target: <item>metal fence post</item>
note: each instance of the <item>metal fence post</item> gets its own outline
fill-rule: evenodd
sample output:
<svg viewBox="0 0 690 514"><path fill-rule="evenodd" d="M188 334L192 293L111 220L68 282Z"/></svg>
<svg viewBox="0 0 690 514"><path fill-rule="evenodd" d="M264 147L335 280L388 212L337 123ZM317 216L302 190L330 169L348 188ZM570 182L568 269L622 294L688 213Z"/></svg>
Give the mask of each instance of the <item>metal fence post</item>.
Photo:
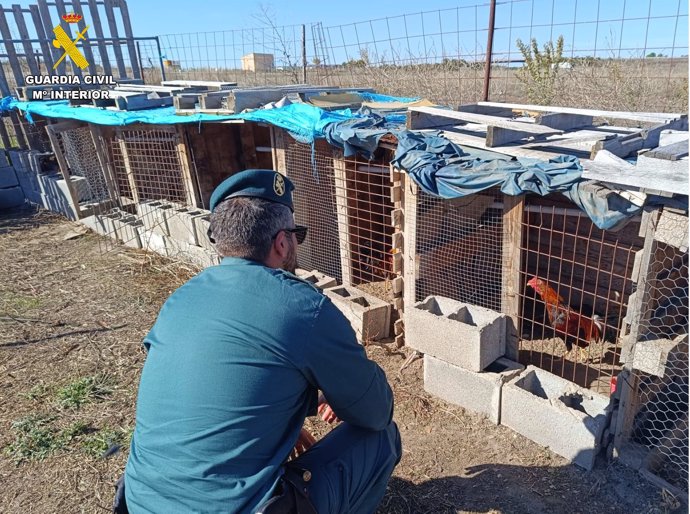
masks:
<svg viewBox="0 0 690 514"><path fill-rule="evenodd" d="M483 101L489 101L489 89L491 77L491 72L492 52L495 23L495 16L496 0L491 0L488 29L487 44L485 69L483 95L482 96Z"/></svg>

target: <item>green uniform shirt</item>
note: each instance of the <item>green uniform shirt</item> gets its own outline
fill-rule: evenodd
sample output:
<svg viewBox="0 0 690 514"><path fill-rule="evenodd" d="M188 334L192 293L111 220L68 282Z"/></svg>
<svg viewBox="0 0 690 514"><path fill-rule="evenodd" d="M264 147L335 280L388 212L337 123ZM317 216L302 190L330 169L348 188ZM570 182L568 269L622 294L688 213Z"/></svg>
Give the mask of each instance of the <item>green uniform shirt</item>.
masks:
<svg viewBox="0 0 690 514"><path fill-rule="evenodd" d="M268 497L297 438L306 416L314 414L320 388L341 420L373 430L382 430L392 419L392 393L382 370L366 356L346 318L316 288L289 273L243 259L225 258L220 266L208 268L178 289L166 302L144 343L148 350L139 388L135 429L126 470L126 498L130 512L218 512L249 513Z"/></svg>

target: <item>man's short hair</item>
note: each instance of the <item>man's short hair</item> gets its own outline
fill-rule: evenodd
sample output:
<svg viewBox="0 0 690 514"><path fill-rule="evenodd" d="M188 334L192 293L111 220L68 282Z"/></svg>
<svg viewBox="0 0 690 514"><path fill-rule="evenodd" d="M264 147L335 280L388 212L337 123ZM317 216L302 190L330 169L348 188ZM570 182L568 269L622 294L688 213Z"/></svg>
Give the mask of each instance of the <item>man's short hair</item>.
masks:
<svg viewBox="0 0 690 514"><path fill-rule="evenodd" d="M254 197L233 197L223 201L215 209L211 215L210 228L218 252L223 256L238 257L262 262L268 257L274 236L282 229L290 228L293 223L293 216L291 210L286 205Z"/></svg>

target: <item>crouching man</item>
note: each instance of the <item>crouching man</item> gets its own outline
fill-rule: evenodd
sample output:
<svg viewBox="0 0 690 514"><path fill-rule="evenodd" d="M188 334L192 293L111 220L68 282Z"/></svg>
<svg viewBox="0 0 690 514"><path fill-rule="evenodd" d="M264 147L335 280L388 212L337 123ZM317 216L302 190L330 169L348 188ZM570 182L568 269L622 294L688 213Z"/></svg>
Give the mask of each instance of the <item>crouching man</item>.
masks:
<svg viewBox="0 0 690 514"><path fill-rule="evenodd" d="M169 296L144 343L148 353L141 377L136 412L136 425L124 479L126 506L131 513L224 512L230 513L313 512L322 514L375 512L401 454L400 434L393 420L393 396L383 370L366 356L346 318L315 287L293 275L297 265L297 246L306 238L306 228L294 225L291 181L270 170L248 170L229 177L217 187L211 198L211 232L223 262L200 273ZM328 421L343 421L318 443L303 428L305 417L318 413Z"/></svg>

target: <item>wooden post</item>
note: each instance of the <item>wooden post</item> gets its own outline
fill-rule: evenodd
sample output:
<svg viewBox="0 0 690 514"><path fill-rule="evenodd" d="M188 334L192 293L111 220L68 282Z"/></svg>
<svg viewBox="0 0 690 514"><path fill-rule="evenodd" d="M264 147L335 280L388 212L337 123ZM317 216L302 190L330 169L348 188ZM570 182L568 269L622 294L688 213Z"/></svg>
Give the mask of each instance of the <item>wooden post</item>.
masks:
<svg viewBox="0 0 690 514"><path fill-rule="evenodd" d="M45 31L44 25L40 15L38 5L30 5L29 7L31 15L37 35L40 40L40 45L46 70L46 74L51 75L54 73L53 68L53 61L52 57L51 46L48 42L48 37ZM40 74L40 63L38 63L39 72Z"/></svg>
<svg viewBox="0 0 690 514"><path fill-rule="evenodd" d="M274 170L286 176L287 176L286 164L284 130L272 126L270 130L271 136L272 153Z"/></svg>
<svg viewBox="0 0 690 514"><path fill-rule="evenodd" d="M62 151L57 137L58 129L65 126L61 124L46 125L46 130L62 174L67 186L75 216L78 221L81 217L79 199L74 189L68 164Z"/></svg>
<svg viewBox="0 0 690 514"><path fill-rule="evenodd" d="M24 86L25 83L20 62L17 55L16 50L12 41L12 35L5 15L5 11L0 4L0 34L3 38L7 56L15 79L16 86Z"/></svg>
<svg viewBox="0 0 690 514"><path fill-rule="evenodd" d="M38 4L38 10L43 23L46 39L52 39L52 31L55 21L51 20L51 16L48 5L47 0L37 0ZM52 69L53 63L57 62L61 56L62 53L50 43L48 46L52 54L52 60L51 67L47 72L51 75L56 73L62 75L66 72L67 59L63 59L58 66L56 71Z"/></svg>
<svg viewBox="0 0 690 514"><path fill-rule="evenodd" d="M114 174L106 153L103 148L103 140L100 126L93 124L89 124L90 132L100 165L111 200L117 204L121 204L120 198Z"/></svg>
<svg viewBox="0 0 690 514"><path fill-rule="evenodd" d="M340 255L342 278L342 284L348 286L352 285L352 258L350 238L349 212L346 164L340 151L334 152L333 162L334 174L334 190L337 212L337 220Z"/></svg>
<svg viewBox="0 0 690 514"><path fill-rule="evenodd" d="M37 75L40 73L30 40L28 30L24 19L24 15L22 11L22 7L15 3L12 8L16 25L19 32L19 36L22 41L22 43L25 55L25 60L29 68L30 73L33 75Z"/></svg>
<svg viewBox="0 0 690 514"><path fill-rule="evenodd" d="M614 448L616 456L620 457L621 451L628 439L637 409L638 377L632 370L633 356L640 332L640 327L646 308L646 302L649 294L648 273L656 245L654 239L657 224L659 217L659 209L646 208L642 216L641 235L644 235L644 244L639 266L637 270L638 276L631 279L637 284L637 294L630 296L631 300L628 306L628 313L626 317L630 320L630 332L627 338L631 348L631 353L624 366L624 370L628 372L628 380L618 380L617 386L620 390L620 402L614 436Z"/></svg>
<svg viewBox="0 0 690 514"><path fill-rule="evenodd" d="M524 202L524 196L513 196L503 195L503 216L502 220L503 228L503 266L501 311L508 316L506 331L506 357L517 362L519 358L518 335L520 307L520 298L519 294L521 281L520 273L521 267L521 252Z"/></svg>
<svg viewBox="0 0 690 514"><path fill-rule="evenodd" d="M103 69L103 73L106 75L112 75L112 70L109 59L105 42L103 40L104 36L101 24L100 17L96 0L87 0L88 2L90 15L98 41L97 45L99 50L101 65Z"/></svg>
<svg viewBox="0 0 690 514"><path fill-rule="evenodd" d="M127 78L127 72L123 57L121 45L119 38L116 20L114 12L114 7L117 3L117 0L104 0L105 10L111 37L113 40L113 48L115 55L119 74L119 78Z"/></svg>
<svg viewBox="0 0 690 514"><path fill-rule="evenodd" d="M88 70L91 75L97 75L97 69L90 41L87 37L86 39L80 43L84 53L84 56L88 63ZM79 14L83 14L84 11L82 6L80 0L72 0L72 7L73 11ZM79 32L83 31L86 27L86 20L82 17L77 26Z"/></svg>
<svg viewBox="0 0 690 514"><path fill-rule="evenodd" d="M125 168L129 186L132 194L132 199L137 205L140 201L139 194L133 169L131 167L130 158L125 140L121 130L119 128L116 136L117 137Z"/></svg>
<svg viewBox="0 0 690 514"><path fill-rule="evenodd" d="M391 249L392 259L392 270L395 275L393 282L393 302L398 314L398 320L396 321L395 340L397 348L404 346L404 323L403 319L404 311L404 293L405 289L404 270L405 268L403 259L405 247L404 220L404 193L405 183L408 178L399 170L392 165L390 166L391 188L391 197L393 201L393 209L391 212L391 223L394 231L392 235Z"/></svg>
<svg viewBox="0 0 690 514"><path fill-rule="evenodd" d="M406 175L404 182L404 242L403 265L404 288L403 293L403 301L404 307L408 312L414 306L416 298L416 277L417 269L416 240L417 204L419 189L416 183Z"/></svg>
<svg viewBox="0 0 690 514"><path fill-rule="evenodd" d="M185 189L186 203L191 206L198 207L200 202L196 178L195 167L191 155L187 146L187 140L184 125L180 124L177 127L177 144L178 154L181 166L183 183Z"/></svg>

